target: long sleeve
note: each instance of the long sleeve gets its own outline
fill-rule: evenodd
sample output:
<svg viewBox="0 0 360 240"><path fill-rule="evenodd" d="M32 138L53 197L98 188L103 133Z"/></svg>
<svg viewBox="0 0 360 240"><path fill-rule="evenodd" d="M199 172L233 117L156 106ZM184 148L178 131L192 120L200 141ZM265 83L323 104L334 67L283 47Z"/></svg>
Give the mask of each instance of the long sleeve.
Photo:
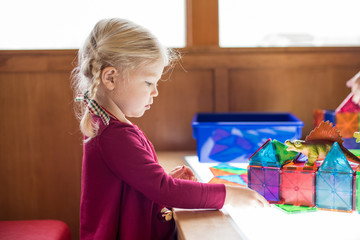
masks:
<svg viewBox="0 0 360 240"><path fill-rule="evenodd" d="M225 189L224 185L218 184L206 184L184 180L174 179L165 172L158 162L145 138L139 130L131 126L125 127L122 125L115 125L104 130L99 138L100 149L106 163L111 171L119 178L143 194L150 199L160 204L172 207L189 208L215 208L219 209L223 207L225 196Z"/></svg>

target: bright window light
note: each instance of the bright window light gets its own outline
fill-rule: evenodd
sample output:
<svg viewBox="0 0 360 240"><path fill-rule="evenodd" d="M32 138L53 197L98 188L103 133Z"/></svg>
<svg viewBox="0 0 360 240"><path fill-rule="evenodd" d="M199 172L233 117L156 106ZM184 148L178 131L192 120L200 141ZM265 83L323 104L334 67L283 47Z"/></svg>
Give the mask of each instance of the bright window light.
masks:
<svg viewBox="0 0 360 240"><path fill-rule="evenodd" d="M248 1L240 0L219 0L219 30L220 34L219 38L221 47L270 47L323 46L360 46L359 16L360 0L305 0L299 1L277 0L254 0Z"/></svg>
<svg viewBox="0 0 360 240"><path fill-rule="evenodd" d="M0 18L0 27L1 31L0 44L0 49L78 49L99 19L117 17L128 19L149 29L152 33L156 35L162 44L169 47L185 47L185 4L184 0L169 1L167 0L126 0L69 0L57 1L35 0L30 1L24 0L13 0L9 1L1 1L0 6L1 11Z"/></svg>

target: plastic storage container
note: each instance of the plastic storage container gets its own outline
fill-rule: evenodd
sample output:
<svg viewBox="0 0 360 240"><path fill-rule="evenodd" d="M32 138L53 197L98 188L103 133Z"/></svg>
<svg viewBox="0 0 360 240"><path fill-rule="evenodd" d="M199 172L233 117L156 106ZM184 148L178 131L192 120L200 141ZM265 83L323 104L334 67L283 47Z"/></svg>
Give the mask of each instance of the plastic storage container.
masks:
<svg viewBox="0 0 360 240"><path fill-rule="evenodd" d="M247 162L249 157L255 152L270 138L283 142L288 139L300 139L304 123L291 113L200 113L195 115L192 122L193 132L193 136L197 142L197 151L200 162Z"/></svg>

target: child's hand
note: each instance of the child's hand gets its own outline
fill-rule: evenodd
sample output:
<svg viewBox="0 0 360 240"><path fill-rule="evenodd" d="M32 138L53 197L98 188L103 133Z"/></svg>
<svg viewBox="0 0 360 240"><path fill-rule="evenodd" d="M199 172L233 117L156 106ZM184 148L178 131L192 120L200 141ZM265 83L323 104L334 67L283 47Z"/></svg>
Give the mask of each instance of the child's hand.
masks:
<svg viewBox="0 0 360 240"><path fill-rule="evenodd" d="M227 186L226 184L226 194L225 205L229 204L234 207L266 207L270 206L270 205L266 199L261 195L255 191L247 187L237 186Z"/></svg>
<svg viewBox="0 0 360 240"><path fill-rule="evenodd" d="M353 99L352 97L353 102L360 105L360 73L359 71L356 75L346 82L346 86L351 88L351 90L353 94Z"/></svg>
<svg viewBox="0 0 360 240"><path fill-rule="evenodd" d="M185 166L179 166L175 168L168 174L171 176L171 177L179 179L189 180L193 181L197 181L197 179L194 174L192 170L189 167Z"/></svg>

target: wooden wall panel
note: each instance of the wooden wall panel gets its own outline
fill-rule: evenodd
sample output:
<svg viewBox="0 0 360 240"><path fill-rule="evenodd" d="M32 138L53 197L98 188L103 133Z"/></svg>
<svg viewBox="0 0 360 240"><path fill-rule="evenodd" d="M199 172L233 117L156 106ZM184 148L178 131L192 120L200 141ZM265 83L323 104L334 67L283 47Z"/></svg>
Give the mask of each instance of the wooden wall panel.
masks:
<svg viewBox="0 0 360 240"><path fill-rule="evenodd" d="M168 80L159 82L159 96L155 98L151 110L146 112L142 118L138 119L132 119L132 121L139 125L148 136L157 150L172 150L195 149L196 143L192 136L192 130L191 123L194 116L197 112L213 112L214 100L213 91L214 93L213 72L210 70L200 70L192 69L186 72L182 69L177 69L163 78Z"/></svg>
<svg viewBox="0 0 360 240"><path fill-rule="evenodd" d="M292 112L304 122L303 134L304 138L312 129L313 125L312 110L316 108L329 109L335 109L342 101L346 97L350 90L345 87L345 83L348 78L336 77L340 75L337 71L343 72L339 69L292 69L286 70L270 69L268 70L231 70L229 87L230 111L246 111L281 112ZM347 75L350 76L355 71L348 71ZM326 78L326 83L320 80ZM283 80L284 76L286 76L286 80Z"/></svg>
<svg viewBox="0 0 360 240"><path fill-rule="evenodd" d="M255 56L248 56L248 60L245 66L230 67L228 85L229 93L229 111L263 111L267 112L276 111L288 111L293 113L301 119L305 124L303 131L303 138L313 129L313 119L312 112L314 108L329 109L335 109L351 91L345 85L346 81L352 77L360 68L359 60L355 56L359 55L358 51L350 61L350 55L345 52L329 51L325 50L322 52L293 52L289 54L281 52L274 52L258 58Z"/></svg>
<svg viewBox="0 0 360 240"><path fill-rule="evenodd" d="M72 94L69 85L69 73L58 72L54 73L42 72L34 72L32 73L0 73L0 104L2 115L0 122L0 172L1 189L0 194L0 220L37 219L57 219L65 221L71 228L75 240L78 235L81 165L81 136L73 113Z"/></svg>
<svg viewBox="0 0 360 240"><path fill-rule="evenodd" d="M183 60L172 73L169 81L159 83L159 95L155 100L151 110L145 113L142 119L131 119L142 128L157 150L195 150L195 141L192 137L191 121L195 112L260 111L291 111L305 122L304 134L312 127L312 109L317 108L334 109L350 91L344 83L360 69L360 48L306 48L242 49L194 48L179 50L184 53ZM31 219L53 218L63 220L69 225L74 239L78 239L79 225L79 208L81 172L82 140L73 111L73 98L69 79L76 54L75 50L57 51L0 51L0 107L2 114L0 121L0 182L0 220Z"/></svg>

